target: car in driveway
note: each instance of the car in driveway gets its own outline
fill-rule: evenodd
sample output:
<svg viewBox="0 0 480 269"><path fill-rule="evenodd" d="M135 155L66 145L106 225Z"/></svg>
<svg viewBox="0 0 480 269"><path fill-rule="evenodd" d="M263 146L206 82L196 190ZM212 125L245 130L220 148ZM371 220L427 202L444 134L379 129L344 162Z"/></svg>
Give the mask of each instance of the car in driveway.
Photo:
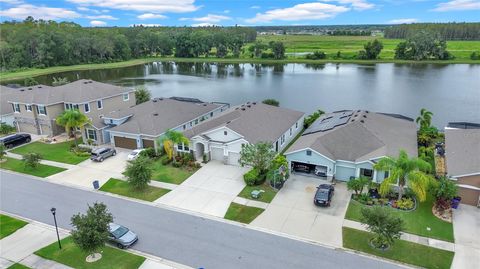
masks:
<svg viewBox="0 0 480 269"><path fill-rule="evenodd" d="M141 152L145 150L146 149L137 149L133 150L127 157L127 161L128 159L129 161L137 159L140 155Z"/></svg>
<svg viewBox="0 0 480 269"><path fill-rule="evenodd" d="M122 249L130 247L135 243L138 241L138 236L132 231L126 227L115 223L110 223L109 226L109 237L110 241L116 245L118 247Z"/></svg>
<svg viewBox="0 0 480 269"><path fill-rule="evenodd" d="M327 207L330 206L332 198L334 194L334 186L329 184L320 184L317 188L317 190L314 197L314 204L318 206L323 206Z"/></svg>
<svg viewBox="0 0 480 269"><path fill-rule="evenodd" d="M107 158L116 155L116 150L113 148L101 147L103 148L99 148L92 150L90 159L93 161L102 162Z"/></svg>
<svg viewBox="0 0 480 269"><path fill-rule="evenodd" d="M2 144L8 149L27 143L29 143L31 140L31 136L30 134L20 133L16 133L18 134L14 134L10 135L0 138L0 144Z"/></svg>

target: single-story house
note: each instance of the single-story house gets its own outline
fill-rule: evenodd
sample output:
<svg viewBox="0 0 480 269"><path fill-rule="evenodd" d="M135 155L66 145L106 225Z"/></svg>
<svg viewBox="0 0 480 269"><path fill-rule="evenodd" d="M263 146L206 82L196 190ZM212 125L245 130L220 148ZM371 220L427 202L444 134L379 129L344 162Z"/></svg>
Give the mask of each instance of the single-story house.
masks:
<svg viewBox="0 0 480 269"><path fill-rule="evenodd" d="M288 109L255 102L247 102L247 103L231 108L227 111L202 123L195 127L184 132L185 136L190 139L190 149L192 149L197 160L201 160L205 154L209 160L221 160L224 164L239 165L240 152L243 144L254 144L260 142L268 142L272 143L274 150L279 152L286 147L289 143L303 128L304 113Z"/></svg>
<svg viewBox="0 0 480 269"><path fill-rule="evenodd" d="M157 148L155 141L163 135L168 130L185 131L218 114L229 108L229 104L221 103L206 103L197 99L174 97L170 98L156 98L141 104L125 109L120 109L102 116L103 123L112 127L108 129L110 137L110 143L116 147L131 149L151 147ZM188 145L180 145L183 151L188 151Z"/></svg>
<svg viewBox="0 0 480 269"><path fill-rule="evenodd" d="M417 156L417 128L412 119L396 114L377 113L361 110L343 110L323 115L312 124L303 134L285 153L287 159L292 170L301 171L323 177L332 178L343 181L347 181L353 177L366 176L377 182L381 182L384 178L388 177L388 172L381 172L373 170L373 165L384 156L398 156L400 150L405 150L410 157Z"/></svg>
<svg viewBox="0 0 480 269"><path fill-rule="evenodd" d="M474 123L454 122L448 124L445 130L445 152L447 176L456 182L458 189L458 193L461 198L462 203L475 206L480 206L480 124Z"/></svg>

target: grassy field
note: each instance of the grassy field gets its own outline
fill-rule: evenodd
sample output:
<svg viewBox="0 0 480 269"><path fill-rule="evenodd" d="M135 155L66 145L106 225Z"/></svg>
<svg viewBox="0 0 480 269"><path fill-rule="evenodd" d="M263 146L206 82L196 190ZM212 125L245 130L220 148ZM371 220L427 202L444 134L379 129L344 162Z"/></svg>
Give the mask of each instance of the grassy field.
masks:
<svg viewBox="0 0 480 269"><path fill-rule="evenodd" d="M254 207L250 207L235 203L231 203L224 217L226 219L227 219L247 224L251 222L265 210L263 209Z"/></svg>
<svg viewBox="0 0 480 269"><path fill-rule="evenodd" d="M49 144L37 141L11 150L12 153L23 155L27 153L37 153L41 155L42 159L47 160L70 164L77 164L89 158L88 156L83 157L77 156L74 152L70 151L70 147L75 141L70 141L61 143Z"/></svg>
<svg viewBox="0 0 480 269"><path fill-rule="evenodd" d="M396 240L395 244L387 251L378 250L373 248L369 245L369 240L373 237L370 233L345 227L342 228L343 236L343 247L385 258L426 268L437 269L449 269L453 260L454 253L449 251L438 249L402 240Z"/></svg>
<svg viewBox="0 0 480 269"><path fill-rule="evenodd" d="M59 249L56 241L50 245L35 252L35 254L46 259L52 260L77 269L123 269L137 269L145 260L145 258L140 256L135 255L122 250L107 246L101 250L102 258L98 261L89 264L85 259L87 255L78 248L74 243L71 237L67 237L61 241L62 249Z"/></svg>
<svg viewBox="0 0 480 269"><path fill-rule="evenodd" d="M17 230L23 227L28 224L27 222L17 219L13 218L9 216L3 215L0 214L0 239L4 238L15 232Z"/></svg>
<svg viewBox="0 0 480 269"><path fill-rule="evenodd" d="M433 199L430 195L427 200L419 205L415 211L411 212L404 212L397 210L391 209L392 213L402 218L405 223L405 232L431 238L439 239L445 241L454 242L453 226L452 224L441 220L437 218L432 214ZM360 221L361 217L361 208L365 206L358 202L351 200L344 218L356 221ZM429 226L430 231L426 230Z"/></svg>
<svg viewBox="0 0 480 269"><path fill-rule="evenodd" d="M7 157L7 161L0 163L0 168L17 172L31 175L44 178L57 173L65 171L66 169L58 167L41 164L39 164L37 168L34 169L29 167L26 167L23 161L21 160L11 158Z"/></svg>
<svg viewBox="0 0 480 269"><path fill-rule="evenodd" d="M245 188L240 192L238 196L249 199L253 200L257 200L262 202L269 203L271 202L277 193L277 192L278 191L266 184L261 184L263 185L255 186L245 186ZM251 192L254 190L261 190L265 191L261 194L259 199L255 199L251 197Z"/></svg>
<svg viewBox="0 0 480 269"><path fill-rule="evenodd" d="M178 168L174 167L170 164L164 166L159 159L152 164L153 172L152 176L152 180L175 184L180 184L193 174L195 172L186 170L186 168Z"/></svg>
<svg viewBox="0 0 480 269"><path fill-rule="evenodd" d="M169 192L170 190L149 186L143 191L138 191L131 188L129 184L125 181L117 179L111 178L99 189L102 191L118 194L120 195L147 201L154 201Z"/></svg>

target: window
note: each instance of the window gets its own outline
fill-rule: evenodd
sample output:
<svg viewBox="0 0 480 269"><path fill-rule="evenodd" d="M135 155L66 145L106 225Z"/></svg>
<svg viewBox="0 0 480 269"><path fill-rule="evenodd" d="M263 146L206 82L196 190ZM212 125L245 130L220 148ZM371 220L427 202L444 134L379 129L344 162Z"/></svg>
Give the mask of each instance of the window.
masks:
<svg viewBox="0 0 480 269"><path fill-rule="evenodd" d="M389 177L389 171L385 171L384 174L384 179Z"/></svg>
<svg viewBox="0 0 480 269"><path fill-rule="evenodd" d="M90 108L89 103L85 103L84 105L85 113L89 113L90 112Z"/></svg>
<svg viewBox="0 0 480 269"><path fill-rule="evenodd" d="M26 111L31 112L32 110L32 105L25 105L25 107Z"/></svg>
<svg viewBox="0 0 480 269"><path fill-rule="evenodd" d="M307 150L306 153L307 156L311 156L312 155L312 151L311 150Z"/></svg>
<svg viewBox="0 0 480 269"><path fill-rule="evenodd" d="M210 115L210 117L213 117L213 112L211 112Z"/></svg>
<svg viewBox="0 0 480 269"><path fill-rule="evenodd" d="M20 105L18 103L14 103L12 104L14 112L16 113L20 113Z"/></svg>
<svg viewBox="0 0 480 269"><path fill-rule="evenodd" d="M182 144L177 144L177 150L182 151L189 151L189 147L188 144L180 143Z"/></svg>
<svg viewBox="0 0 480 269"><path fill-rule="evenodd" d="M79 110L79 106L80 105L77 104L73 105L73 109Z"/></svg>
<svg viewBox="0 0 480 269"><path fill-rule="evenodd" d="M198 124L198 119L195 120L195 125Z"/></svg>
<svg viewBox="0 0 480 269"><path fill-rule="evenodd" d="M292 128L290 128L289 131L290 136L292 136Z"/></svg>
<svg viewBox="0 0 480 269"><path fill-rule="evenodd" d="M95 140L95 141L97 140L96 131L92 129L85 129L85 131L87 139Z"/></svg>
<svg viewBox="0 0 480 269"><path fill-rule="evenodd" d="M103 101L101 100L97 100L97 109L99 110L103 108Z"/></svg>
<svg viewBox="0 0 480 269"><path fill-rule="evenodd" d="M181 144L177 144L177 150L183 151L183 143L179 143Z"/></svg>
<svg viewBox="0 0 480 269"><path fill-rule="evenodd" d="M42 105L37 105L37 113L40 115L47 115L46 107Z"/></svg>
<svg viewBox="0 0 480 269"><path fill-rule="evenodd" d="M184 149L185 151L189 151L189 147L188 144L184 144Z"/></svg>
<svg viewBox="0 0 480 269"><path fill-rule="evenodd" d="M281 138L281 144L282 146L285 142L285 134L283 134Z"/></svg>
<svg viewBox="0 0 480 269"><path fill-rule="evenodd" d="M298 129L298 122L296 122L295 128Z"/></svg>
<svg viewBox="0 0 480 269"><path fill-rule="evenodd" d="M373 174L373 170L369 169L361 168L360 171L360 176L369 177L367 178L372 178Z"/></svg>
<svg viewBox="0 0 480 269"><path fill-rule="evenodd" d="M65 108L66 110L71 109L73 109L73 105L70 103L65 103Z"/></svg>
<svg viewBox="0 0 480 269"><path fill-rule="evenodd" d="M227 135L228 134L227 131L224 131L224 135Z"/></svg>
<svg viewBox="0 0 480 269"><path fill-rule="evenodd" d="M183 125L183 130L187 129L186 128L186 125Z"/></svg>
<svg viewBox="0 0 480 269"><path fill-rule="evenodd" d="M128 101L129 99L129 95L130 94L126 93L124 94L123 95L123 101Z"/></svg>
<svg viewBox="0 0 480 269"><path fill-rule="evenodd" d="M190 127L194 126L193 125L193 122L190 122Z"/></svg>

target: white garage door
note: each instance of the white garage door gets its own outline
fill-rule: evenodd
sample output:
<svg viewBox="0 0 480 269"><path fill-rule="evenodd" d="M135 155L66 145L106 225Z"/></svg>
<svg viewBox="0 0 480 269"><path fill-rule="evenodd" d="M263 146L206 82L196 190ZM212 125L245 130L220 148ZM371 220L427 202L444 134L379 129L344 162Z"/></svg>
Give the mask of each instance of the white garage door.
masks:
<svg viewBox="0 0 480 269"><path fill-rule="evenodd" d="M240 165L238 161L240 159L240 155L239 153L229 152L228 159L228 164L237 166L241 166Z"/></svg>
<svg viewBox="0 0 480 269"><path fill-rule="evenodd" d="M223 152L224 152L222 148L213 148L212 146L211 151L211 159L213 160L224 161L224 156Z"/></svg>

